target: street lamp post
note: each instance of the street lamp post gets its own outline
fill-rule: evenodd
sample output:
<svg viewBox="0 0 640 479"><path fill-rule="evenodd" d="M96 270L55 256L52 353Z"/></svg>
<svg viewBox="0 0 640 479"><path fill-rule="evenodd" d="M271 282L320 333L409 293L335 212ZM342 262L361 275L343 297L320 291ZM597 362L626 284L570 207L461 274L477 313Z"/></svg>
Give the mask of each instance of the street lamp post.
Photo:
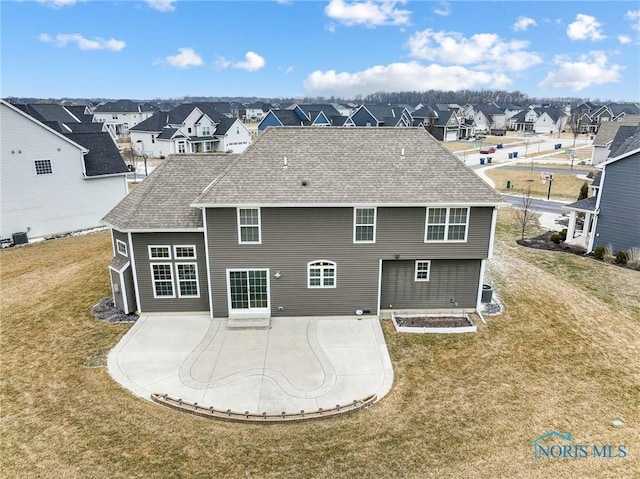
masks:
<svg viewBox="0 0 640 479"><path fill-rule="evenodd" d="M141 146L141 154L143 158L145 170L145 177L148 176L147 163L147 156L145 153L143 140L137 140L136 143L139 143Z"/></svg>

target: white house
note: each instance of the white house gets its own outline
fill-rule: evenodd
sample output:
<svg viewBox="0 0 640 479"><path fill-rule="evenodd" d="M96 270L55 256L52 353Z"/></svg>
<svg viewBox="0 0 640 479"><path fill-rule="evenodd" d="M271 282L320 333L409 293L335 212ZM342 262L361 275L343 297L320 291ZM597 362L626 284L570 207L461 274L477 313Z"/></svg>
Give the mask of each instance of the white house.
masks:
<svg viewBox="0 0 640 479"><path fill-rule="evenodd" d="M153 115L157 109L151 105L147 104L141 104L128 100L120 100L113 102L108 102L98 106L93 110L94 120L105 124L112 129L113 133L118 136L127 135L130 129Z"/></svg>
<svg viewBox="0 0 640 479"><path fill-rule="evenodd" d="M251 134L242 121L228 117L216 110L213 103L205 102L180 104L168 112L159 112L130 130L131 145L138 154L161 158L171 154L182 153L190 154L219 152L224 153L241 153L251 144Z"/></svg>
<svg viewBox="0 0 640 479"><path fill-rule="evenodd" d="M113 142L107 133L101 132L63 134L37 120L4 100L0 100L0 165L1 169L0 240L12 239L15 233L27 233L29 237L39 237L100 226L100 219L127 195L126 166Z"/></svg>

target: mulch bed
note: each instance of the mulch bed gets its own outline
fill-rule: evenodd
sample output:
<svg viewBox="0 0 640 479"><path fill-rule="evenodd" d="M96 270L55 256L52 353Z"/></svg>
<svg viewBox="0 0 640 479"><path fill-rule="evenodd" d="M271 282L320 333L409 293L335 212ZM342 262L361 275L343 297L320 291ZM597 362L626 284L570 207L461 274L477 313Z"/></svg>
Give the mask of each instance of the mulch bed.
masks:
<svg viewBox="0 0 640 479"><path fill-rule="evenodd" d="M116 308L112 298L108 297L105 297L96 304L92 309L92 311L96 319L103 322L113 323L130 322L134 322L138 319L138 315L134 313L127 314Z"/></svg>
<svg viewBox="0 0 640 479"><path fill-rule="evenodd" d="M411 317L395 316L396 322L400 327L430 327L435 328L466 327L472 326L472 324L466 317L454 316L409 316Z"/></svg>

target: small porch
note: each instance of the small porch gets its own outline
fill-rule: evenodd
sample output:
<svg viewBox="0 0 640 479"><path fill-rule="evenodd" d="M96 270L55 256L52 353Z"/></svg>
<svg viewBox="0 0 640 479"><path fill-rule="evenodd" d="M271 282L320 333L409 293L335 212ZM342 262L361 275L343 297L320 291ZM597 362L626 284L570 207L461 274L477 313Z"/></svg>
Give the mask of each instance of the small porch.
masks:
<svg viewBox="0 0 640 479"><path fill-rule="evenodd" d="M592 248L593 240L592 242L593 233L598 212L596 209L597 198L593 196L565 206L566 209L569 210L569 221L567 229L567 234L565 243L582 247L589 252Z"/></svg>

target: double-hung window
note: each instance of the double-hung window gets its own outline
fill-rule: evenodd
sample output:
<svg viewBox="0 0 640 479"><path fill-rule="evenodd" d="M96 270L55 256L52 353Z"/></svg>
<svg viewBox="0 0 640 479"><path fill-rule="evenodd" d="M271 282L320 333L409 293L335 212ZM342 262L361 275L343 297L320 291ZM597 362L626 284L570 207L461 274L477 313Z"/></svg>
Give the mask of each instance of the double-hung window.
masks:
<svg viewBox="0 0 640 479"><path fill-rule="evenodd" d="M261 233L260 208L238 208L237 212L238 230L239 244L261 244Z"/></svg>
<svg viewBox="0 0 640 479"><path fill-rule="evenodd" d="M308 288L336 288L336 263L329 261L322 260L308 263Z"/></svg>
<svg viewBox="0 0 640 479"><path fill-rule="evenodd" d="M425 242L450 241L455 241L464 242L467 238L467 234L469 218L469 208L452 208L439 207L437 208L427 208L427 213L425 233Z"/></svg>
<svg viewBox="0 0 640 479"><path fill-rule="evenodd" d="M199 297L197 266L196 263L176 263L176 271L179 297Z"/></svg>
<svg viewBox="0 0 640 479"><path fill-rule="evenodd" d="M425 281L423 282L429 281L430 275L430 266L431 260L415 260L415 281Z"/></svg>
<svg viewBox="0 0 640 479"><path fill-rule="evenodd" d="M376 223L376 208L354 208L354 243L375 243Z"/></svg>
<svg viewBox="0 0 640 479"><path fill-rule="evenodd" d="M166 297L175 297L173 288L172 265L171 263L152 263L151 266L152 277L154 296L155 298Z"/></svg>

